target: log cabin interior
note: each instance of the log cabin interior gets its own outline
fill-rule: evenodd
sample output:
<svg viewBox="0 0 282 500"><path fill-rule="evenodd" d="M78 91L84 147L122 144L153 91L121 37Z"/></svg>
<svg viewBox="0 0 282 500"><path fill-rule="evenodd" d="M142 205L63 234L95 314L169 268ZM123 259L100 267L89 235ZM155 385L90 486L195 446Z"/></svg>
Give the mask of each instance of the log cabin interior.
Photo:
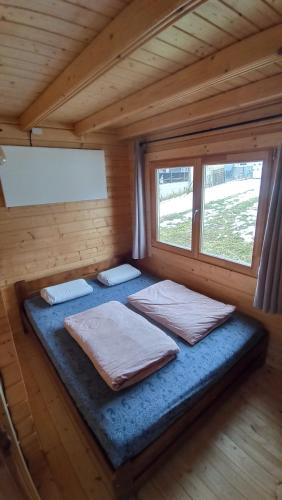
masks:
<svg viewBox="0 0 282 500"><path fill-rule="evenodd" d="M0 0L0 401L0 500L63 500L232 500L282 500L282 0Z"/></svg>

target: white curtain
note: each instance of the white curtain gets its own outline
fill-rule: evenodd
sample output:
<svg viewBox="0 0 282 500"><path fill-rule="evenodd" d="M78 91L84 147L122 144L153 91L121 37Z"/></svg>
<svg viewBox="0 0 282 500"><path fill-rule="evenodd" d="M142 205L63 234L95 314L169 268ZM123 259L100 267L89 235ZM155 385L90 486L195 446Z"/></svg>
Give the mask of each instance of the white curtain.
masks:
<svg viewBox="0 0 282 500"><path fill-rule="evenodd" d="M145 162L144 158L145 154L145 145L136 140L134 147L134 206L133 229L133 248L132 255L133 259L141 259L147 256L146 220L145 203Z"/></svg>

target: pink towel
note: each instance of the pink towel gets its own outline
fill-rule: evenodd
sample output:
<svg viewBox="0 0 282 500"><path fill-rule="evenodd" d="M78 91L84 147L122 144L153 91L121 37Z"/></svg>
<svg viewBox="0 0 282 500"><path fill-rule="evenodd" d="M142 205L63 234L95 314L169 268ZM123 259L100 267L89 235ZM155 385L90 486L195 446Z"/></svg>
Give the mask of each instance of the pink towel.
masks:
<svg viewBox="0 0 282 500"><path fill-rule="evenodd" d="M228 305L191 290L182 285L169 280L164 280L140 291L128 297L128 301L137 309L185 340L192 345L201 340L215 328L227 320L235 309L234 305Z"/></svg>
<svg viewBox="0 0 282 500"><path fill-rule="evenodd" d="M179 349L174 341L167 335L140 315L132 311L119 302L112 301L66 318L64 322L65 327L87 355L101 376L110 387L116 391L140 381L160 368L175 357Z"/></svg>

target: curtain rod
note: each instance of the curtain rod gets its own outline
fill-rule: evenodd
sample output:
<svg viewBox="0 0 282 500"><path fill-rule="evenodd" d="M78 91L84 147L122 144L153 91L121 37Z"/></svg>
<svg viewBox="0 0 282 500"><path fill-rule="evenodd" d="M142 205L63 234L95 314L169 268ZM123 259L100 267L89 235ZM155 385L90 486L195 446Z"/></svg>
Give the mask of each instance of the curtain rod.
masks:
<svg viewBox="0 0 282 500"><path fill-rule="evenodd" d="M281 113L276 115L272 115L268 117L253 119L254 120L249 120L238 123L226 125L216 127L188 133L177 135L162 138L149 140L147 141L143 141L139 144L143 145L166 141L181 138L194 136L208 132L217 131L227 129L234 127L238 127L244 125L252 124L277 118L282 118L282 114Z"/></svg>

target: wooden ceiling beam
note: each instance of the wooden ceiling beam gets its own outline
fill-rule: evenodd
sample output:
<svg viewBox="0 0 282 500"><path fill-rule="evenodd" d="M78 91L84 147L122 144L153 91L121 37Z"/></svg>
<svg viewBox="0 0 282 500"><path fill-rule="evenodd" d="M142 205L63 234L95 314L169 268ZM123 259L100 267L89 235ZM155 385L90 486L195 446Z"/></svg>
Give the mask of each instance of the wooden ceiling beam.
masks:
<svg viewBox="0 0 282 500"><path fill-rule="evenodd" d="M192 123L196 121L218 116L224 113L239 111L251 106L261 105L267 102L279 99L282 99L282 73L274 76L248 84L244 86L220 93L220 94L162 113L121 128L119 133L120 139L125 139L137 137L186 124Z"/></svg>
<svg viewBox="0 0 282 500"><path fill-rule="evenodd" d="M282 117L282 100L280 99L277 101L268 102L259 106L251 106L235 112L223 113L215 117L211 116L206 119L194 121L188 124L167 129L147 134L143 138L147 141L156 140L174 137L189 136L196 136L198 137L218 133L218 130L227 127L229 131L240 126L242 129L247 126L250 127L250 122L256 122L258 126L263 122L270 123L282 123L282 119L279 115Z"/></svg>
<svg viewBox="0 0 282 500"><path fill-rule="evenodd" d="M91 131L118 124L120 120L136 115L145 110L149 110L158 114L158 106L166 102L190 95L211 85L216 85L254 69L258 69L276 61L282 60L282 23L236 43L183 69L103 109L78 122L75 126L75 130L78 135L82 135Z"/></svg>
<svg viewBox="0 0 282 500"><path fill-rule="evenodd" d="M184 15L207 0L141 0L133 0L105 28L69 65L24 112L19 119L23 129L29 129L38 124L44 119L100 76L162 30L170 25Z"/></svg>

